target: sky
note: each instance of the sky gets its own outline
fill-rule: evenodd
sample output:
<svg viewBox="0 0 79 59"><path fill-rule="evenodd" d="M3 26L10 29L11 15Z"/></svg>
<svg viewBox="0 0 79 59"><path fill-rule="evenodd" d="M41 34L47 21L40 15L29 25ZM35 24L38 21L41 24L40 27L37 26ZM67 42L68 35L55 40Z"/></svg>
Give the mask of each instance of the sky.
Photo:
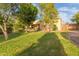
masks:
<svg viewBox="0 0 79 59"><path fill-rule="evenodd" d="M55 7L56 7L59 13L60 18L66 23L72 23L71 20L72 16L78 12L79 10L79 3L55 3Z"/></svg>
<svg viewBox="0 0 79 59"><path fill-rule="evenodd" d="M79 13L79 3L54 3L55 6L58 11L59 15L60 18L66 23L72 23L71 18L72 20L73 15L77 13L78 11ZM34 5L40 10L37 3L32 4ZM39 16L39 14L37 15ZM41 17L39 17L39 18L40 18Z"/></svg>

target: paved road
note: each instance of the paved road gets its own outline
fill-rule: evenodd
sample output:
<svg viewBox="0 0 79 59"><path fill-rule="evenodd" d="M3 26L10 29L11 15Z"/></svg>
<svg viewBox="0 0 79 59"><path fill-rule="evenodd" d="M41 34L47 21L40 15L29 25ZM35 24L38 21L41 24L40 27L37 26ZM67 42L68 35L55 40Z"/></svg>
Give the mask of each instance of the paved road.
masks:
<svg viewBox="0 0 79 59"><path fill-rule="evenodd" d="M75 31L73 32L69 32L68 34L68 38L75 44L77 44L75 45L79 47L79 31Z"/></svg>

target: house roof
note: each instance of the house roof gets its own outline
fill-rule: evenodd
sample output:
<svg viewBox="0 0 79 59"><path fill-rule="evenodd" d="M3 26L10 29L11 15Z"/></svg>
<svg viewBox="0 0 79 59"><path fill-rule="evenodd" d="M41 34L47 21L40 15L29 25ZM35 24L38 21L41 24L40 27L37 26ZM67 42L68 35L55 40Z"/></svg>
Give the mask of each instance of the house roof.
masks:
<svg viewBox="0 0 79 59"><path fill-rule="evenodd" d="M40 20L36 20L32 23L34 24L37 24Z"/></svg>

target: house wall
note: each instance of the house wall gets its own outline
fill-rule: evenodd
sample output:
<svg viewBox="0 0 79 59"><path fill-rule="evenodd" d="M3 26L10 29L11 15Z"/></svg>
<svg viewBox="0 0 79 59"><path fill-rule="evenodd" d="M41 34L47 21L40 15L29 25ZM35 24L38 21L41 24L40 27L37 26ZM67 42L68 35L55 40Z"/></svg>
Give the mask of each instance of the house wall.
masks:
<svg viewBox="0 0 79 59"><path fill-rule="evenodd" d="M61 31L62 27L62 23L63 24L61 19L58 19L57 23L54 24L57 26L57 30L60 31Z"/></svg>
<svg viewBox="0 0 79 59"><path fill-rule="evenodd" d="M65 24L62 29L62 31L72 31L79 30L79 25L77 24Z"/></svg>

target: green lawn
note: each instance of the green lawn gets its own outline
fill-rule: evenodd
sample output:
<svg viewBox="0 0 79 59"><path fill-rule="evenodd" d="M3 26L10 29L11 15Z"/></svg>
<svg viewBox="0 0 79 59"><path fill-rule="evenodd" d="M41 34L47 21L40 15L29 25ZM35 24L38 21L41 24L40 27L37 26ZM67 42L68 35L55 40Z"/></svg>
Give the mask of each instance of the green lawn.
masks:
<svg viewBox="0 0 79 59"><path fill-rule="evenodd" d="M13 33L9 34L9 39L7 40L10 40L19 36L23 34L24 33L22 33L18 32L20 33ZM0 35L0 43L5 41L4 36L2 35Z"/></svg>
<svg viewBox="0 0 79 59"><path fill-rule="evenodd" d="M59 56L64 55L79 55L79 48L77 47L73 44L66 38L62 35L63 31L62 33L58 32L47 33L41 32L33 32L31 33L21 33L23 34L19 33L14 33L9 35L9 39L6 41L4 40L2 36L0 36L0 54L1 56L6 55L6 56L10 55L8 56L13 55L11 56L16 55L18 56L19 55L25 55L34 56L39 55L37 56L51 55L49 56L54 55L54 56L57 55Z"/></svg>

